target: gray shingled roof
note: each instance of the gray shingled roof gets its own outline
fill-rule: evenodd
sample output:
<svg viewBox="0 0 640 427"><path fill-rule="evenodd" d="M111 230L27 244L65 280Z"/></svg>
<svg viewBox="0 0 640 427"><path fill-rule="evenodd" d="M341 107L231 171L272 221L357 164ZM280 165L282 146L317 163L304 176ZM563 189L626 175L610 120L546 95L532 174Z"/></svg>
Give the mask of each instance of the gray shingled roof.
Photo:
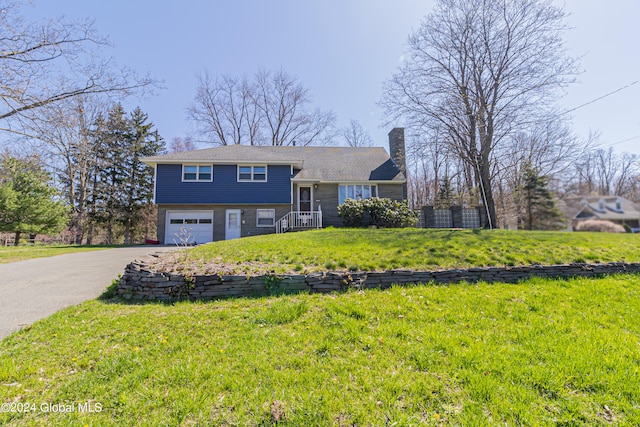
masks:
<svg viewBox="0 0 640 427"><path fill-rule="evenodd" d="M575 196L563 199L565 206L559 206L569 218L575 219L579 218L594 217L605 220L635 220L640 219L640 213L635 207L632 202L624 198L616 196ZM616 210L616 203L618 200L621 204L621 211ZM605 203L604 209L601 209L599 204L601 200Z"/></svg>
<svg viewBox="0 0 640 427"><path fill-rule="evenodd" d="M292 164L297 171L292 181L347 182L376 181L385 181L404 182L405 178L386 152L384 148L377 147L297 147L251 146L233 145L144 158L145 163L152 165L160 163L190 162L235 163L251 163Z"/></svg>
<svg viewBox="0 0 640 427"><path fill-rule="evenodd" d="M168 154L143 158L143 162L151 165L159 163L190 162L209 162L214 161L220 163L252 162L257 161L274 163L289 164L302 161L299 159L295 159L278 150L272 150L280 147L264 147L237 145L232 145Z"/></svg>

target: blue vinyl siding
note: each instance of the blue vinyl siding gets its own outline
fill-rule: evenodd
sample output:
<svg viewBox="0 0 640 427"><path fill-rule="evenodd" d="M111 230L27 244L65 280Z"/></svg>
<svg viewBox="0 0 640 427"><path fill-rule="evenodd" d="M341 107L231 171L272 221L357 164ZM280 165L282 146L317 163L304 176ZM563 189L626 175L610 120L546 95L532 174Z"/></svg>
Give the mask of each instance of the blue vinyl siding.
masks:
<svg viewBox="0 0 640 427"><path fill-rule="evenodd" d="M289 204L291 200L290 166L268 166L267 182L237 182L237 165L213 165L213 182L182 182L182 164L158 164L156 180L156 204Z"/></svg>

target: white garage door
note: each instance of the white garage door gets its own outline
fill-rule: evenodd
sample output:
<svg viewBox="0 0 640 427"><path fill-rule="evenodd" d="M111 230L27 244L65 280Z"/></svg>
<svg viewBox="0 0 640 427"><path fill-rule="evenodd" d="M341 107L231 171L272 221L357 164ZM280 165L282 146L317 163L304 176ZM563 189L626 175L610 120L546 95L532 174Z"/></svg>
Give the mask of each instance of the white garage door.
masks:
<svg viewBox="0 0 640 427"><path fill-rule="evenodd" d="M166 217L165 240L164 244L184 244L185 242L191 244L201 244L213 241L213 211L168 211Z"/></svg>

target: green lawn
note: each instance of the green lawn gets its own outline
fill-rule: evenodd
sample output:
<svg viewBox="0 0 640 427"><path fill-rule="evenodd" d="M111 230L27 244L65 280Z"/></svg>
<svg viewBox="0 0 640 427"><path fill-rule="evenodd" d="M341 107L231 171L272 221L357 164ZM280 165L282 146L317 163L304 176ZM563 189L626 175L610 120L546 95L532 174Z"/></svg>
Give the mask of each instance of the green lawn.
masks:
<svg viewBox="0 0 640 427"><path fill-rule="evenodd" d="M624 234L554 232L534 232L499 230L445 230L411 229L398 230L338 229L326 229L314 231L254 237L203 245L188 251L187 262L195 270L203 270L213 273L224 271L232 273L305 272L324 270L385 270L401 268L420 270L482 266L503 266L542 264L621 262L640 262L640 235Z"/></svg>
<svg viewBox="0 0 640 427"><path fill-rule="evenodd" d="M0 246L0 263L6 263L20 261L35 258L47 257L76 252L100 250L114 247L116 246L92 246L70 245L27 245L25 246Z"/></svg>
<svg viewBox="0 0 640 427"><path fill-rule="evenodd" d="M640 419L640 276L619 276L603 279L533 280L515 285L495 284L401 287L333 295L303 295L197 303L127 305L119 302L92 301L64 310L0 342L0 403L33 404L31 412L0 412L0 425L59 426L124 426L260 425L305 426L459 425L466 426L524 425L547 426L637 426ZM52 404L75 405L69 413L51 412ZM101 412L79 412L89 403Z"/></svg>

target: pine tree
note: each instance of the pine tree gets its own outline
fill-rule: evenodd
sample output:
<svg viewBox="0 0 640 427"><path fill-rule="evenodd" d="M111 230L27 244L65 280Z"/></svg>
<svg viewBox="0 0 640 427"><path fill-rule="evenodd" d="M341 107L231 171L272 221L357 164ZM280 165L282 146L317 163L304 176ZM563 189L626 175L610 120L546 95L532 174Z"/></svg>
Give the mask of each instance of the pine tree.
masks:
<svg viewBox="0 0 640 427"><path fill-rule="evenodd" d="M157 130L153 130L153 123L148 121L148 116L140 108L136 108L131 114L129 121L131 132L131 141L127 158L127 168L129 172L128 176L124 183L125 203L122 211L125 228L125 244L131 244L131 231L133 225L141 220L141 210L150 205L153 195L153 170L139 160L143 157L155 155L163 151L165 146L164 141L159 135Z"/></svg>
<svg viewBox="0 0 640 427"><path fill-rule="evenodd" d="M128 174L126 167L127 150L131 136L128 122L122 105L118 104L108 111L106 120L99 118L94 127L94 142L96 146L96 168L91 202L92 208L91 214L93 221L106 228L106 244L112 244L114 239L114 227L121 219L121 213L123 201L123 185Z"/></svg>
<svg viewBox="0 0 640 427"><path fill-rule="evenodd" d="M107 232L107 243L113 243L116 231L115 226L123 226L125 244L132 243L132 230L141 218L140 211L150 204L153 193L153 171L140 161L142 157L159 154L164 148L164 141L148 120L148 116L137 107L128 117L119 103L108 112L107 119L99 118L94 125L93 132L97 155L93 194L91 204L91 215L95 223L104 226Z"/></svg>
<svg viewBox="0 0 640 427"><path fill-rule="evenodd" d="M446 174L445 177L441 180L438 191L435 204L437 209L449 209L454 203L455 194L451 185L451 180Z"/></svg>
<svg viewBox="0 0 640 427"><path fill-rule="evenodd" d="M51 184L51 177L35 160L19 159L5 155L0 166L0 231L9 231L15 233L15 246L19 244L20 234L25 233L35 234L42 233L56 233L62 230L68 221L68 210L64 202L59 198L58 190Z"/></svg>
<svg viewBox="0 0 640 427"><path fill-rule="evenodd" d="M562 215L556 207L553 195L548 188L547 177L540 175L538 171L529 163L524 165L522 177L523 184L518 189L518 194L522 203L523 210L518 220L520 229L535 230L556 229L562 227Z"/></svg>

